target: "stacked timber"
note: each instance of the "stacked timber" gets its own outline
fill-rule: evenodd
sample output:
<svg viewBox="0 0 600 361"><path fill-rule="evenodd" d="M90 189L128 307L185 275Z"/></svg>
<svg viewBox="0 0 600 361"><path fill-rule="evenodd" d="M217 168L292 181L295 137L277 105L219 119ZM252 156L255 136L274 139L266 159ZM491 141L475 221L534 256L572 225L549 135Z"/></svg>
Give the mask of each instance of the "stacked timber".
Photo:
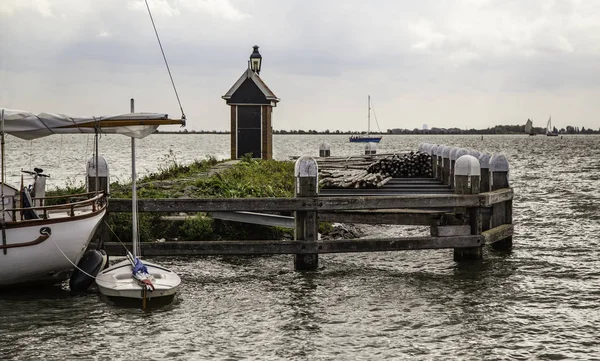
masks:
<svg viewBox="0 0 600 361"><path fill-rule="evenodd" d="M379 188L386 184L391 178L391 177L376 173L369 173L364 170L321 170L319 176L319 183L322 188L357 188L355 189L364 188Z"/></svg>
<svg viewBox="0 0 600 361"><path fill-rule="evenodd" d="M431 155L420 151L414 152L412 151L401 156L396 154L378 160L367 167L367 173L380 174L384 177L402 178L421 177L432 177Z"/></svg>

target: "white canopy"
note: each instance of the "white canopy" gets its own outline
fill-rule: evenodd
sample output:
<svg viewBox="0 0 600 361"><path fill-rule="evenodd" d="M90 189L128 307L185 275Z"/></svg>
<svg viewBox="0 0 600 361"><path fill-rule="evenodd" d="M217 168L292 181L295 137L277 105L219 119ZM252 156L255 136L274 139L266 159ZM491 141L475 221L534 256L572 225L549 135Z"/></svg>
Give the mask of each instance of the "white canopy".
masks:
<svg viewBox="0 0 600 361"><path fill-rule="evenodd" d="M154 132L160 125L176 124L185 125L185 119L169 119L167 114L161 113L132 113L109 116L71 117L63 114L43 113L35 114L25 111L0 108L0 113L4 113L4 132L23 139L29 140L43 137L54 134L95 133L96 129L101 133L121 134L135 138L143 138Z"/></svg>

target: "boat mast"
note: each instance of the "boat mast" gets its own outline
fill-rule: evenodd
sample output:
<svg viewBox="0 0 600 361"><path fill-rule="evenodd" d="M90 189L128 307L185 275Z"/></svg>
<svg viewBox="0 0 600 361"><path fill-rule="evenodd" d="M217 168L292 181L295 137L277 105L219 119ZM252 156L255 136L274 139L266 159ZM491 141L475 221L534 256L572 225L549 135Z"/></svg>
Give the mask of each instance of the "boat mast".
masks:
<svg viewBox="0 0 600 361"><path fill-rule="evenodd" d="M138 221L137 210L137 197L135 158L135 138L131 136L131 149L132 187L132 246L133 256L136 257L141 253L139 248L138 239L138 226L137 219ZM130 112L134 114L134 100L133 97L130 101Z"/></svg>
<svg viewBox="0 0 600 361"><path fill-rule="evenodd" d="M5 181L4 177L5 171L5 163L4 159L5 149L5 144L4 121L4 108L0 112L0 124L1 140L0 144L1 152L1 161L0 170L1 174L0 178L1 178L0 192L2 204L2 216L1 220L2 224L2 243L5 247L6 243L6 227L5 212L4 191L4 187ZM2 253L7 254L7 248L4 248Z"/></svg>
<svg viewBox="0 0 600 361"><path fill-rule="evenodd" d="M367 135L371 134L370 133L370 108L371 110L370 101L370 95L368 95L368 126Z"/></svg>

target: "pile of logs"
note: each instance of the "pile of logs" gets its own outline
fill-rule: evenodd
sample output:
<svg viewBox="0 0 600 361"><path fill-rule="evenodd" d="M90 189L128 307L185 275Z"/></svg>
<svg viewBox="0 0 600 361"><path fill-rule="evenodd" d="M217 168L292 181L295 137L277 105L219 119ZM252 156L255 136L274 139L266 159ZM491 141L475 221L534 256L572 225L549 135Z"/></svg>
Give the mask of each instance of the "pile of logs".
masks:
<svg viewBox="0 0 600 361"><path fill-rule="evenodd" d="M432 155L418 151L416 152L410 151L412 152L400 156L396 154L389 157L383 158L371 164L367 168L367 173L380 174L384 177L402 178L411 177L432 177L431 156Z"/></svg>
<svg viewBox="0 0 600 361"><path fill-rule="evenodd" d="M322 188L379 188L386 184L391 178L390 176L383 176L377 173L368 173L364 170L321 170L319 173L319 183Z"/></svg>

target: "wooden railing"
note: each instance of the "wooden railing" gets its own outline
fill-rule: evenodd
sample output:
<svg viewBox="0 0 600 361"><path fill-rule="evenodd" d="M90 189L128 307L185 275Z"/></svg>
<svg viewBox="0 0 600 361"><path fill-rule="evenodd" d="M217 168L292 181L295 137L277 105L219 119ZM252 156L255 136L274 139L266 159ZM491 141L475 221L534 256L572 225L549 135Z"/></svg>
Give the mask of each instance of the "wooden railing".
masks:
<svg viewBox="0 0 600 361"><path fill-rule="evenodd" d="M12 216L12 220L24 220L24 212L29 210L34 212L43 219L49 218L49 213L57 211L68 210L68 216L75 216L75 211L78 210L91 207L91 211L94 212L99 208L106 205L106 196L101 192L97 194L94 192L85 193L59 196L52 196L40 198L33 198L35 205L35 201L42 201L42 205L47 200L61 198L65 198L68 202L55 205L43 206L19 207L8 208L3 210ZM87 199L71 202L69 201L72 200L84 197L92 197ZM15 196L12 201L20 203L20 197Z"/></svg>

